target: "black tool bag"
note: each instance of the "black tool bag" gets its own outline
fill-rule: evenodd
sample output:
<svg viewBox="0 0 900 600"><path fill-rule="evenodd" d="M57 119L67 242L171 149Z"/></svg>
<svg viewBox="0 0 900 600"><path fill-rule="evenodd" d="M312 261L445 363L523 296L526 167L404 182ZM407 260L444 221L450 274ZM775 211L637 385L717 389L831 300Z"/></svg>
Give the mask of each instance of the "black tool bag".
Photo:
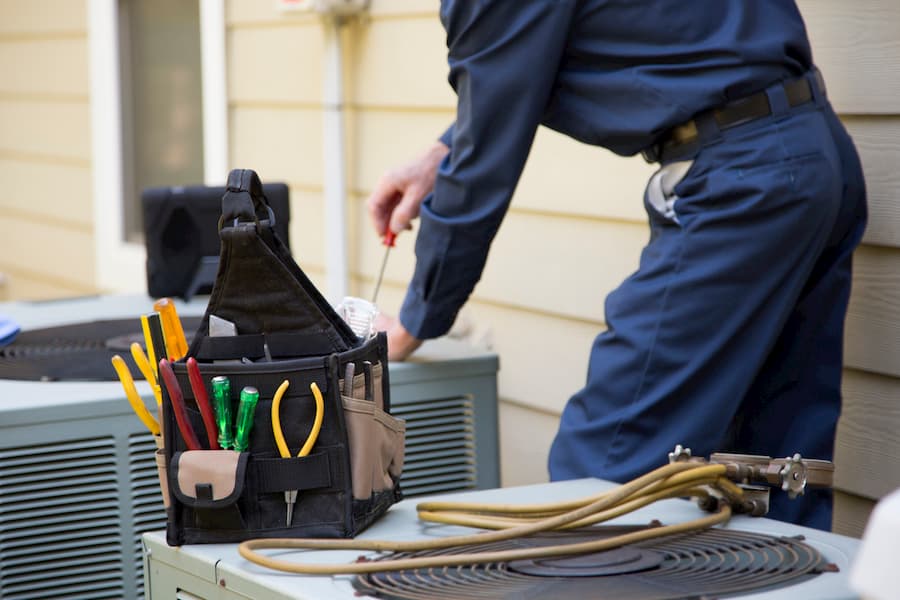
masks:
<svg viewBox="0 0 900 600"><path fill-rule="evenodd" d="M405 423L391 416L385 334L359 339L310 282L273 230L271 212L264 199L255 171L233 170L222 202L220 263L205 315L187 353L197 360L208 395L212 398L211 378L224 374L230 379L232 409L236 415L241 388L252 386L260 391L247 450L187 450L168 393L163 394L164 454L168 477L168 544L235 542L258 537L353 537L400 499L399 478L403 459ZM186 412L203 448L207 447L204 425L189 382L184 360L172 364L184 397ZM282 458L275 442L271 410L276 389L286 380L290 383L279 407L280 420L291 458ZM321 430L309 455L296 458L312 427L316 411L311 383L320 389L325 403ZM209 335L212 316L233 324L236 335ZM286 526L285 492L298 490L290 527Z"/></svg>

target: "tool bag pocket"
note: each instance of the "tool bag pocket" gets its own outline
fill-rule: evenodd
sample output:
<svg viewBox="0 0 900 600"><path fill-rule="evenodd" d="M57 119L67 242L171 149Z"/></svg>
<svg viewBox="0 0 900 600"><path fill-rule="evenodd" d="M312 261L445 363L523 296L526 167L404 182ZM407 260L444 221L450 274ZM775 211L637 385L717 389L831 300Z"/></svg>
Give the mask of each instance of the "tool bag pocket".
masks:
<svg viewBox="0 0 900 600"><path fill-rule="evenodd" d="M244 498L242 504L246 507L244 491L249 454L225 450L197 450L176 453L172 458L169 474L170 479L169 486L176 500L188 509L185 526L191 530L210 529L224 533L243 530L247 527L237 500Z"/></svg>
<svg viewBox="0 0 900 600"><path fill-rule="evenodd" d="M346 377L341 380L341 402L347 424L349 448L351 458L353 497L360 500L369 498L372 494L391 489L401 473L404 459L405 422L392 416L385 411L382 391L382 363L365 363L363 374Z"/></svg>
<svg viewBox="0 0 900 600"><path fill-rule="evenodd" d="M233 542L260 537L353 537L401 498L399 481L402 464L405 426L391 415L385 334L359 339L314 287L273 232L258 178L252 171L232 171L223 205L219 269L205 315L187 353L198 365L203 388L192 382L186 360L171 363L178 390L163 389L163 423L169 490L167 537L168 544ZM221 423L211 435L203 419L203 396L213 397L212 378L225 376L231 385L226 404L234 416L240 411L242 389L253 388L258 392L246 446L239 451L213 448L223 441ZM192 448L184 427L191 427L202 449ZM341 388L348 373L352 374L349 395L342 397ZM177 412L171 392L177 393Z"/></svg>

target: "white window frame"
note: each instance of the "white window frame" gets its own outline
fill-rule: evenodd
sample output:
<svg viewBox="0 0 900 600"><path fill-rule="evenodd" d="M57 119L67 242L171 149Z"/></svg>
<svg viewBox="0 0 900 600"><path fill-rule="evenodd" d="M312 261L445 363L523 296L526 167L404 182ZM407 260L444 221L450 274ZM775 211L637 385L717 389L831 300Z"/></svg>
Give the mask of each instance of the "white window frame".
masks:
<svg viewBox="0 0 900 600"><path fill-rule="evenodd" d="M119 0L89 0L88 11L89 64L90 76L91 158L93 193L95 284L103 292L146 292L146 253L143 245L125 241L124 225L123 149L119 30ZM207 185L223 185L228 173L228 108L227 104L224 0L200 0L200 17L204 162L204 180Z"/></svg>

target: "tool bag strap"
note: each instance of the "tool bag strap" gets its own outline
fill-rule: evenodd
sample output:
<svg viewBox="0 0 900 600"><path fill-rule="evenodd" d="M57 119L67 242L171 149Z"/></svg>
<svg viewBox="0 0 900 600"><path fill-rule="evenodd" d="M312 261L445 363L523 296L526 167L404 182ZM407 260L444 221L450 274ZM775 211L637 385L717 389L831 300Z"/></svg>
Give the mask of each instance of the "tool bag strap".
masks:
<svg viewBox="0 0 900 600"><path fill-rule="evenodd" d="M219 222L219 231L228 222L256 222L258 230L262 225L275 226L275 216L263 192L262 183L256 172L249 169L233 169L228 176L226 186L226 191L222 199L222 212Z"/></svg>
<svg viewBox="0 0 900 600"><path fill-rule="evenodd" d="M300 491L327 488L332 488L335 482L341 481L340 466L340 461L332 461L329 457L329 452L321 451L306 457L276 458L254 458L253 467L259 493L270 493L288 490L296 490Z"/></svg>

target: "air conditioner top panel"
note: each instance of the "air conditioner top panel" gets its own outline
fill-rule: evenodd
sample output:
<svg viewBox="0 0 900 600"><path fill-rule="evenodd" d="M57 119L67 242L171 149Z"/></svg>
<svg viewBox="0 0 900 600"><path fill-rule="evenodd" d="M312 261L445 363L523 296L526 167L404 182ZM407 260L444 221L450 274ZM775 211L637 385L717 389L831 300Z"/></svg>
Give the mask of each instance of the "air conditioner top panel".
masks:
<svg viewBox="0 0 900 600"><path fill-rule="evenodd" d="M0 379L0 419L5 425L26 424L33 418L47 419L41 411L51 407L58 411L58 417L63 420L73 415L83 418L108 414L107 400L124 398L119 382L41 382ZM0 312L13 320L24 330L28 330L98 320L133 318L138 331L140 315L152 311L153 299L147 295L103 295L51 301L0 303ZM495 355L454 340L440 339L427 342L410 362L390 364L390 372L392 384L410 384L464 376L495 375L499 364ZM208 297L198 297L187 303L174 299L179 316L202 315L206 309ZM152 401L152 391L133 368L139 393L148 401ZM128 405L123 401L120 406L126 414L129 410Z"/></svg>
<svg viewBox="0 0 900 600"><path fill-rule="evenodd" d="M164 532L150 532L143 537L153 559L214 583L224 581L227 589L250 597L337 600L357 598L349 576L319 577L293 575L266 569L243 559L237 552L237 545L198 545L173 548L166 546ZM825 573L805 582L769 591L740 596L741 600L773 600L803 598L815 598L821 600L843 600L856 598L848 584L850 567L859 547L860 540L763 518L735 516L725 528L783 536L804 535L806 541L840 569L835 573ZM432 498L494 503L523 503L550 502L586 497L611 488L614 484L594 479L582 480L442 495ZM414 506L429 497L403 501L392 507L385 516L361 535L361 539L410 540L472 533L470 528L419 523ZM656 518L666 524L692 520L702 514L694 503L684 500L668 500L651 505L611 522L617 524L644 525ZM360 551L314 552L296 552L278 551L278 559L319 563L352 562L360 555Z"/></svg>

